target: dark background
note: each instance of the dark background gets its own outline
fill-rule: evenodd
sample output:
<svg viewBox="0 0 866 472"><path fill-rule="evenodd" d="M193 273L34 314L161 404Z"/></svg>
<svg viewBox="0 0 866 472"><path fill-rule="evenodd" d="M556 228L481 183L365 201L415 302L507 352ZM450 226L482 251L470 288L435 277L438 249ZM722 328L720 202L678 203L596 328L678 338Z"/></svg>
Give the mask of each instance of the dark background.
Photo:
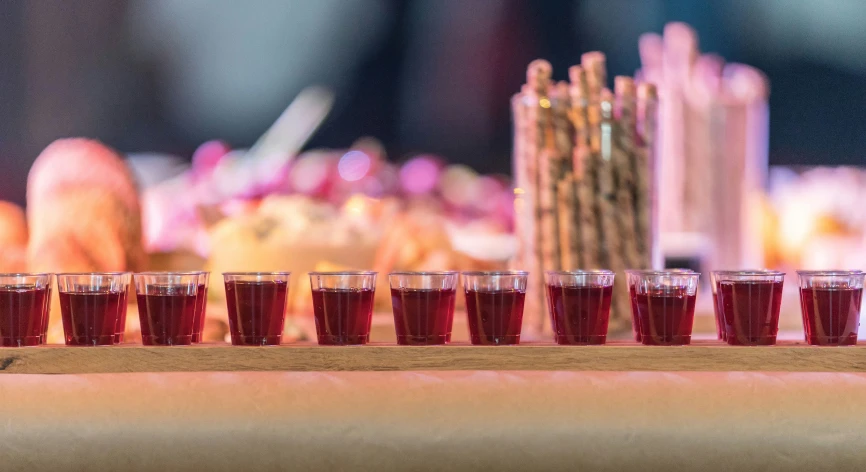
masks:
<svg viewBox="0 0 866 472"><path fill-rule="evenodd" d="M702 51L719 53L730 62L744 62L762 69L771 80L771 165L814 165L863 164L866 144L866 2L858 0L532 0L63 0L2 0L0 12L0 198L23 202L27 169L41 150L54 139L70 136L96 137L124 152L165 152L188 158L199 143L219 137L238 147L248 147L306 84L328 84L338 93L334 110L308 147L346 147L364 134L382 139L393 161L421 151L440 154L449 161L466 163L483 172L508 172L510 147L509 98L523 82L526 63L539 56L550 60L559 79L584 51L598 49L608 53L610 74L632 74L639 66L637 36L646 31L660 32L667 21L686 21L698 30Z"/></svg>

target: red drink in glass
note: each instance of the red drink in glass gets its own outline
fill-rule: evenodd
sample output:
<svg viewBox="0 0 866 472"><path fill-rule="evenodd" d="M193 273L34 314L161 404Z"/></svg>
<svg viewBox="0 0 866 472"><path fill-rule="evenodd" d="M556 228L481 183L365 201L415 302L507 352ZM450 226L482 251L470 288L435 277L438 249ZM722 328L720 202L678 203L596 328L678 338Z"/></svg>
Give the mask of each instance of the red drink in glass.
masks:
<svg viewBox="0 0 866 472"><path fill-rule="evenodd" d="M609 322L614 276L613 271L548 271L545 275L549 311L556 343L563 345L596 345L605 343Z"/></svg>
<svg viewBox="0 0 866 472"><path fill-rule="evenodd" d="M398 345L439 345L447 343L450 335L456 296L456 290L452 288L443 289L435 288L392 288L391 293L393 311ZM454 277L456 283L456 273Z"/></svg>
<svg viewBox="0 0 866 472"><path fill-rule="evenodd" d="M226 273L224 277L232 345L262 346L269 345L280 345L284 326L288 295L289 273L233 274Z"/></svg>
<svg viewBox="0 0 866 472"><path fill-rule="evenodd" d="M556 343L565 345L584 344L596 345L605 343L609 320L612 286L580 287L560 287L548 285L548 295L553 315L552 320Z"/></svg>
<svg viewBox="0 0 866 472"><path fill-rule="evenodd" d="M44 335L49 288L45 285L38 286L28 283L18 285L0 285L0 346L9 347L35 346L41 344Z"/></svg>
<svg viewBox="0 0 866 472"><path fill-rule="evenodd" d="M525 299L525 291L513 290L465 290L466 306L471 343L479 345L515 345L519 344L522 325L523 311Z"/></svg>
<svg viewBox="0 0 866 472"><path fill-rule="evenodd" d="M114 345L118 321L121 310L125 308L125 298L120 292L68 292L60 291L59 295L60 299L61 312L66 344L72 346Z"/></svg>
<svg viewBox="0 0 866 472"><path fill-rule="evenodd" d="M806 339L809 344L816 345L856 345L863 288L801 288L800 292L802 308L804 313Z"/></svg>
<svg viewBox="0 0 866 472"><path fill-rule="evenodd" d="M147 345L163 345L167 346L191 344L200 285L205 280L202 272L171 273L149 272L134 275L142 337L142 344Z"/></svg>
<svg viewBox="0 0 866 472"><path fill-rule="evenodd" d="M754 346L775 344L777 335L784 274L780 272L762 271L752 271L748 272L720 272L716 275L718 287L718 302L726 340L729 345L739 345Z"/></svg>
<svg viewBox="0 0 866 472"><path fill-rule="evenodd" d="M371 325L377 273L368 271L345 271L341 272L310 272L310 279L317 336L319 345L362 345L368 343Z"/></svg>
<svg viewBox="0 0 866 472"><path fill-rule="evenodd" d="M864 277L866 273L859 271L798 271L800 290L801 307L806 341L811 345L832 346L844 346L857 344Z"/></svg>
<svg viewBox="0 0 866 472"><path fill-rule="evenodd" d="M314 314L319 345L362 345L368 343L371 324L374 295L374 290L369 288L349 289L316 289L312 290Z"/></svg>
<svg viewBox="0 0 866 472"><path fill-rule="evenodd" d="M493 272L463 272L466 307L471 343L475 345L519 345L522 326L522 322L528 273L521 271L497 271Z"/></svg>
<svg viewBox="0 0 866 472"><path fill-rule="evenodd" d="M682 270L656 271L641 271L627 270L632 288L632 302L640 331L641 341L645 345L686 345L690 343L693 325L697 286L699 277L698 273Z"/></svg>

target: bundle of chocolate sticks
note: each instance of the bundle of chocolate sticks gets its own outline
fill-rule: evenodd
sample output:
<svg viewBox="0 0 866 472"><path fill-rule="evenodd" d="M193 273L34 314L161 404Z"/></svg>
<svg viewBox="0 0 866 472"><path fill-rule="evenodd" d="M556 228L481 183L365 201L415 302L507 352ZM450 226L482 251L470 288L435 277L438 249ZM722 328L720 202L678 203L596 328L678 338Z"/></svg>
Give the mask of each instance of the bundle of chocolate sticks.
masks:
<svg viewBox="0 0 866 472"><path fill-rule="evenodd" d="M549 270L610 269L618 273L611 314L610 333L622 333L631 330L630 304L623 271L628 268L650 268L654 227L652 194L653 156L657 124L657 91L652 83L636 83L632 77L615 76L613 93L607 86L605 55L597 51L582 55L581 64L568 69L569 81L553 81L551 64L543 60L533 61L528 67L527 82L513 99L516 232L519 245L514 266L529 271L532 278L526 304L526 334L544 332L548 323L544 301L544 272Z"/></svg>

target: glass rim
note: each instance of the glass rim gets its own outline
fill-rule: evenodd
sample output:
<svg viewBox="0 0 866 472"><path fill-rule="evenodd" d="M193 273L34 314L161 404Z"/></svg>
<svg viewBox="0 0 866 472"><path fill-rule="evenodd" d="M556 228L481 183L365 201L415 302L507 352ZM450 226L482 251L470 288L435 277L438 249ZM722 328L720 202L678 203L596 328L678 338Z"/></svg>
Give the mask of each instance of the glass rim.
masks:
<svg viewBox="0 0 866 472"><path fill-rule="evenodd" d="M133 275L159 276L162 275L195 275L210 274L210 271L145 271L141 272L134 272Z"/></svg>
<svg viewBox="0 0 866 472"><path fill-rule="evenodd" d="M53 274L59 277L60 276L109 276L130 275L134 272L124 271L118 272L65 272L57 273Z"/></svg>
<svg viewBox="0 0 866 472"><path fill-rule="evenodd" d="M799 275L812 276L842 276L840 277L849 276L866 275L866 272L858 270L798 270L795 272Z"/></svg>
<svg viewBox="0 0 866 472"><path fill-rule="evenodd" d="M287 276L293 273L289 271L287 272L222 272L222 276L261 276L265 275L274 276Z"/></svg>
<svg viewBox="0 0 866 472"><path fill-rule="evenodd" d="M782 271L771 270L767 269L759 269L755 270L719 270L711 271L711 274L718 276L718 275L727 276L784 276L787 274Z"/></svg>
<svg viewBox="0 0 866 472"><path fill-rule="evenodd" d="M0 273L0 277L35 277L50 276L55 274L53 273Z"/></svg>
<svg viewBox="0 0 866 472"><path fill-rule="evenodd" d="M461 272L462 275L467 276L528 276L529 272L528 271L515 270L511 271L465 271Z"/></svg>
<svg viewBox="0 0 866 472"><path fill-rule="evenodd" d="M624 271L628 274L643 275L686 275L684 276L693 275L701 275L699 272L689 269L654 270L634 269L627 269Z"/></svg>
<svg viewBox="0 0 866 472"><path fill-rule="evenodd" d="M357 276L372 275L376 275L379 273L376 271L312 271L308 273L311 276L340 276L353 275Z"/></svg>
<svg viewBox="0 0 866 472"><path fill-rule="evenodd" d="M459 275L459 271L395 271L387 273L390 276L395 276L393 275L402 276L411 276L415 275L420 276L425 276L448 275Z"/></svg>
<svg viewBox="0 0 866 472"><path fill-rule="evenodd" d="M604 269L599 269L595 270L575 270L571 271L559 270L551 270L545 271L545 274L550 275L574 275L578 276L583 275L615 275L615 271Z"/></svg>

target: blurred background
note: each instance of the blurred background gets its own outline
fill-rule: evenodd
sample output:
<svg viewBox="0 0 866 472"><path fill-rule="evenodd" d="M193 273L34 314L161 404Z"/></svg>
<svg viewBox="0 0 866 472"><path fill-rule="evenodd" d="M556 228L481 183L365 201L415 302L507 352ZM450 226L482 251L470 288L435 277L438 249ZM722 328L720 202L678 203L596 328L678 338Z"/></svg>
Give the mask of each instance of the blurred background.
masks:
<svg viewBox="0 0 866 472"><path fill-rule="evenodd" d="M39 151L56 138L79 135L97 138L123 152L164 152L189 158L200 142L219 137L235 147L249 147L303 87L312 84L330 85L336 93L334 110L307 146L346 147L360 136L376 136L384 145L392 161L423 151L468 165L481 172L509 172L511 140L509 98L523 82L526 63L538 57L547 58L559 72L577 61L581 52L596 49L607 52L610 74L633 74L640 66L637 43L640 33L660 30L670 20L689 22L699 33L701 50L762 69L771 82L770 164L777 165L862 165L866 151L866 60L860 48L866 43L866 2L855 0L641 0L530 1L510 0L121 0L69 0L60 4L38 0L7 0L0 3L0 185L0 198L24 203L26 173Z"/></svg>

